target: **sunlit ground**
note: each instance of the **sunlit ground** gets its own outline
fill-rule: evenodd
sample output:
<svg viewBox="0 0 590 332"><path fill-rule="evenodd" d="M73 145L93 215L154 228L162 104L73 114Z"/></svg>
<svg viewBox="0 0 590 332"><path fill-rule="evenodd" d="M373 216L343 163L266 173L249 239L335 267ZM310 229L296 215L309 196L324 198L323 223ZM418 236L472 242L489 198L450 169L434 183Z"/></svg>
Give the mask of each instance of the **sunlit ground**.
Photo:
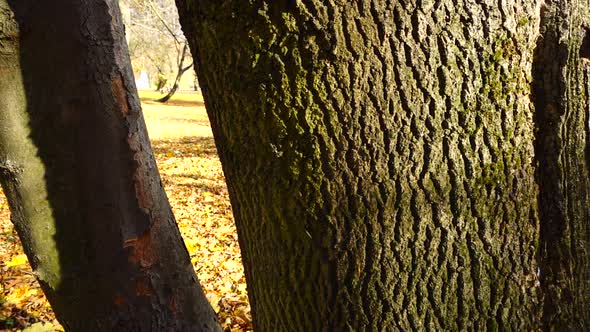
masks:
<svg viewBox="0 0 590 332"><path fill-rule="evenodd" d="M210 302L219 315L222 326L227 330L240 331L251 329L251 320L240 253L227 191L201 94L197 93L179 93L165 105L152 101L162 95L152 91L141 91L140 95L150 137L166 191L198 276ZM0 330L18 330L33 326L44 331L52 331L60 328L55 320L51 309L37 285L24 256L18 239L10 221L8 208L5 198L0 192Z"/></svg>

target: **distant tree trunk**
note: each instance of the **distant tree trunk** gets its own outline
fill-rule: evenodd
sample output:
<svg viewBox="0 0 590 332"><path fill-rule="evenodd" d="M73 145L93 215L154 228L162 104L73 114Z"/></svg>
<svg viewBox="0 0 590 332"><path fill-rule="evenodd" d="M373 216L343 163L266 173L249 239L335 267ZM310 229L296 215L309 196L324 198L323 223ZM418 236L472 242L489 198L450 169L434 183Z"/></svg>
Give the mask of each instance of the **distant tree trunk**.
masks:
<svg viewBox="0 0 590 332"><path fill-rule="evenodd" d="M185 42L183 47L178 66L177 73L174 83L168 94L156 101L164 103L168 101L176 92L179 86L182 77L185 72L190 69L193 65L192 63L185 67L184 64L187 54L189 50L188 42Z"/></svg>
<svg viewBox="0 0 590 332"><path fill-rule="evenodd" d="M116 0L38 2L18 0L9 2L20 28L20 47L17 26L5 1L0 1L0 165L0 178L10 203L12 219L33 269L59 320L68 331L190 331L219 330L215 316L200 287L162 187L152 153L133 80L118 7Z"/></svg>
<svg viewBox="0 0 590 332"><path fill-rule="evenodd" d="M543 291L539 278L539 252L546 253L550 247L541 251L539 229L547 227L546 206L539 212L535 152L535 106L531 100L534 51L540 35L540 8L545 5L524 0L428 2L400 1L203 1L177 0L183 29L189 41L232 200L257 331L308 330L537 330L543 328ZM587 284L588 220L585 187L573 198L581 233L578 255L570 260L583 269L567 281ZM587 326L588 297L575 292L575 326ZM587 155L568 155L580 170L586 163ZM565 321L553 321L544 327L557 330L568 326ZM586 88L587 81L578 75L570 84ZM541 182L544 197L556 193ZM578 120L570 130L586 131ZM582 4L570 13L588 11ZM574 139L585 148L583 134ZM570 27L578 32L581 20ZM560 306L548 300L546 306Z"/></svg>
<svg viewBox="0 0 590 332"><path fill-rule="evenodd" d="M155 91L161 91L164 87L167 81L167 79L160 67L157 67L158 72L157 77L157 81Z"/></svg>
<svg viewBox="0 0 590 332"><path fill-rule="evenodd" d="M545 294L544 321L546 330L590 331L590 145L589 138L590 108L590 0L574 2L551 0L545 2L542 11L541 31L543 37L539 39L534 70L538 131L536 148L539 161L541 229L542 283Z"/></svg>

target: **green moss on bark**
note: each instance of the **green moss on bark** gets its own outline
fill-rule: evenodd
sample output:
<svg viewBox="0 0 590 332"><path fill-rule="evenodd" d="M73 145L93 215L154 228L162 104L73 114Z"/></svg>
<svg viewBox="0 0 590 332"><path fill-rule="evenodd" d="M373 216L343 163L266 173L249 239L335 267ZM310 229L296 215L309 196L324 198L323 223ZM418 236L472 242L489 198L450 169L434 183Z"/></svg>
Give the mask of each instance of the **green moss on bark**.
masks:
<svg viewBox="0 0 590 332"><path fill-rule="evenodd" d="M528 89L537 22L532 5L523 1L508 10L492 2L474 4L462 1L446 7L406 2L386 4L367 2L351 4L312 0L288 4L264 1L248 3L236 1L180 4L184 24L193 52L234 207L257 328L272 329L287 321L303 330L328 329L379 329L419 330L427 326L443 330L483 329L489 326L508 329L533 329L539 326L539 295L536 289L538 218L536 211L537 186L534 179L532 107ZM230 19L233 25L219 24Z"/></svg>
<svg viewBox="0 0 590 332"><path fill-rule="evenodd" d="M30 137L29 119L26 110L27 104L19 62L18 27L11 10L5 1L0 1L0 73L2 77L0 81L0 157L0 180L8 199L11 211L11 218L21 239L30 263L37 278L45 288L56 289L60 286L61 276L58 251L54 236L56 232L55 223L50 205L47 199L47 192L44 180L44 167L37 154L37 150Z"/></svg>

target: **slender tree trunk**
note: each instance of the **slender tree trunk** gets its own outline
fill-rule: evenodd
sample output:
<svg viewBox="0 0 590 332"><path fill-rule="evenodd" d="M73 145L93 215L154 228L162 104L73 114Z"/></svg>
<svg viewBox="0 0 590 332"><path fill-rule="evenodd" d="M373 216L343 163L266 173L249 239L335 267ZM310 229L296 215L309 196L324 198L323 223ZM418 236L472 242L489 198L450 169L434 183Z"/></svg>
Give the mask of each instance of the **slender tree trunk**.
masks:
<svg viewBox="0 0 590 332"><path fill-rule="evenodd" d="M370 1L206 1L177 0L184 30L189 41L228 184L240 240L257 331L294 330L307 331L376 330L536 330L542 326L542 297L538 271L539 234L538 189L535 177L534 106L530 97L534 48L539 34L539 3L524 0L419 2L374 0Z"/></svg>
<svg viewBox="0 0 590 332"><path fill-rule="evenodd" d="M117 1L111 0L37 2L39 1L9 1L20 28L20 40L17 40L17 27L5 2L0 0L0 74L0 97L0 177L10 203L12 218L34 271L58 318L68 331L116 331L219 330L215 316L200 287L162 187L152 153L133 80Z"/></svg>
<svg viewBox="0 0 590 332"><path fill-rule="evenodd" d="M186 58L189 47L187 42L185 42L183 47L178 66L177 73L174 83L170 91L163 97L157 100L159 102L165 103L175 94L179 87L180 82L183 74L193 66L193 64L185 67L184 62Z"/></svg>
<svg viewBox="0 0 590 332"><path fill-rule="evenodd" d="M544 319L546 330L556 328L560 330L583 331L590 330L590 179L589 175L590 159L589 141L590 83L590 1L562 1L550 0L543 5L541 26L543 38L539 40L534 67L538 131L537 150L539 164L541 220L541 254L543 258L541 271L543 288L545 292Z"/></svg>
<svg viewBox="0 0 590 332"><path fill-rule="evenodd" d="M158 73L157 77L157 81L155 91L157 91L161 92L162 88L164 88L165 85L167 81L166 76L165 76L163 71L161 70L159 66L157 66ZM152 62L154 62L153 59Z"/></svg>

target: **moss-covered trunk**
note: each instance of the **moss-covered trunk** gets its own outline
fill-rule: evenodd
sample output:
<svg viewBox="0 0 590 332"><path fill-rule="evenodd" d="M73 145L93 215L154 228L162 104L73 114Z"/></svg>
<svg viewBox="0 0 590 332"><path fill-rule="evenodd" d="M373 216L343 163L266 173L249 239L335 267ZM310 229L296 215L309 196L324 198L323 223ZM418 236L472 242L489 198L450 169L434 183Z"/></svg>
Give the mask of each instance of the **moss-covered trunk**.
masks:
<svg viewBox="0 0 590 332"><path fill-rule="evenodd" d="M541 229L542 284L545 295L544 312L544 322L547 329L557 328L561 330L582 331L590 330L590 148L589 144L590 106L590 1L562 1L552 0L546 2L542 8L541 34L534 63L536 116L538 127L537 153L539 162Z"/></svg>
<svg viewBox="0 0 590 332"><path fill-rule="evenodd" d="M533 55L539 33L541 3L521 0L495 1L391 1L381 0L215 1L177 0L182 25L189 40L230 192L244 261L256 328L260 331L289 330L313 331L370 330L535 330L542 326L542 297L538 269L540 215L537 202L539 190L536 180L534 106L531 97Z"/></svg>
<svg viewBox="0 0 590 332"><path fill-rule="evenodd" d="M0 1L0 178L10 203L12 219L34 271L58 318L68 331L116 331L217 330L216 319L200 288L161 184L143 121L129 61L117 1L11 1L12 10L5 1Z"/></svg>

